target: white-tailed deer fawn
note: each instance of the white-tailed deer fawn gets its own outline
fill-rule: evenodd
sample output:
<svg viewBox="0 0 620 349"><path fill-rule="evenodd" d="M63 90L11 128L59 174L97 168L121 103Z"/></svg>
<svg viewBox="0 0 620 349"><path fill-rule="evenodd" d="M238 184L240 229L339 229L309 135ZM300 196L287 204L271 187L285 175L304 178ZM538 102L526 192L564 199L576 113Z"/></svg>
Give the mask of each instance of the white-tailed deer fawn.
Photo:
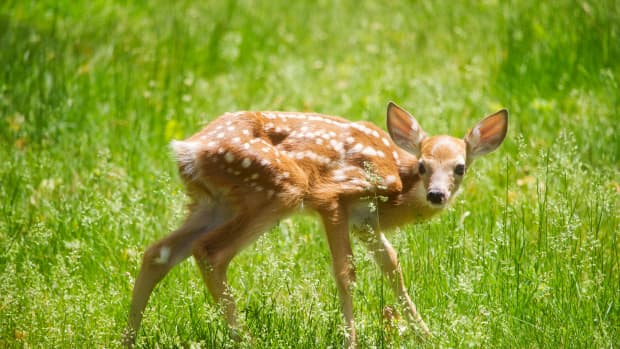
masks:
<svg viewBox="0 0 620 349"><path fill-rule="evenodd" d="M229 291L226 275L229 263L238 252L281 219L303 208L318 213L322 220L332 258L333 269L345 322L346 347L355 347L355 332L351 286L355 277L352 262L351 231L369 248L403 306L406 318L425 335L431 334L407 292L395 251L383 232L405 223L425 220L444 209L456 192L468 167L475 158L494 150L502 143L507 131L508 111L501 110L483 119L462 140L444 135L429 137L408 112L391 102L387 111L388 133L368 122L352 122L337 117L307 113L265 112L243 112L223 114L189 139L172 143L182 179L192 200L187 218L181 227L147 249L134 288L125 343L132 347L147 302L154 287L172 267L192 255L196 260L208 289L221 308L229 327L234 330L238 327L235 303ZM371 205L371 200L382 197Z"/></svg>

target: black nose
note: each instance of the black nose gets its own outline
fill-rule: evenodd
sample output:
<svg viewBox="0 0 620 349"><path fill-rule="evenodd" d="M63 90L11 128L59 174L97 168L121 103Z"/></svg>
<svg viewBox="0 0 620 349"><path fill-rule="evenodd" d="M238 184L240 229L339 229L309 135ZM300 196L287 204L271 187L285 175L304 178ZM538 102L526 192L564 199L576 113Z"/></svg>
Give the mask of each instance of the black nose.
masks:
<svg viewBox="0 0 620 349"><path fill-rule="evenodd" d="M444 201L445 197L445 196L442 192L438 191L429 191L427 195L427 200L434 204L440 204Z"/></svg>

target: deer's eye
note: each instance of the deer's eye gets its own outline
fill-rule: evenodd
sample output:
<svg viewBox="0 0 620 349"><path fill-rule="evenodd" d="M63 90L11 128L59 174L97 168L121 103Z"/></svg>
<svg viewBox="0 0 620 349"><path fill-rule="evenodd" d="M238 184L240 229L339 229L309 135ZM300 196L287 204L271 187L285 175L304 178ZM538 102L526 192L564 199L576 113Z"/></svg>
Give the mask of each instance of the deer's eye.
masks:
<svg viewBox="0 0 620 349"><path fill-rule="evenodd" d="M459 164L455 166L454 172L455 174L461 176L464 174L465 170L465 166L463 164Z"/></svg>
<svg viewBox="0 0 620 349"><path fill-rule="evenodd" d="M420 161L418 165L418 170L419 174L423 175L424 173L425 175L426 170L424 165L423 162Z"/></svg>

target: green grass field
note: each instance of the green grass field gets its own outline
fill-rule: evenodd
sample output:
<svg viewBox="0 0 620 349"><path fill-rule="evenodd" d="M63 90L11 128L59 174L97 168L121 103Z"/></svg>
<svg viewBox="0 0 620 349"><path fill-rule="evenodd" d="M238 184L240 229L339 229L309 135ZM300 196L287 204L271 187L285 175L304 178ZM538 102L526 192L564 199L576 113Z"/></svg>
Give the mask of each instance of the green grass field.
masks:
<svg viewBox="0 0 620 349"><path fill-rule="evenodd" d="M234 110L310 110L384 125L386 104L391 99L410 110L430 134L445 133L461 136L483 116L505 106L511 112L508 138L498 151L475 163L464 184L464 189L450 210L430 222L404 228L390 238L399 251L408 289L436 337L422 344L411 331L399 332L400 323L383 320L383 307L396 303L387 283L359 243L354 241L358 280L354 299L360 347L615 348L620 346L620 3L614 0L588 1L391 1L387 2L329 1L116 1L6 1L0 5L0 348L118 348L129 308L130 294L144 248L174 229L182 221L186 199L167 144L171 139L187 137L217 115ZM343 344L342 322L326 244L319 222L309 217L298 217L283 221L234 260L229 274L242 318L253 340L238 344L243 348L336 348ZM151 296L137 344L142 347L234 347L192 259L173 270Z"/></svg>

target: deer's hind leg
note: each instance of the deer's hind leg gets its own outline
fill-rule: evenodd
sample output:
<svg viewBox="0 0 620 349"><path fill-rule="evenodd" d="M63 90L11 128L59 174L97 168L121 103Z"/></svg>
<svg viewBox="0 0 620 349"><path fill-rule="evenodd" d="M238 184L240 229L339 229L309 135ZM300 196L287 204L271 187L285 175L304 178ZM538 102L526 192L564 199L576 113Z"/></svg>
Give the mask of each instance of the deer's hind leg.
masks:
<svg viewBox="0 0 620 349"><path fill-rule="evenodd" d="M214 300L221 309L229 327L235 335L239 329L235 302L226 276L229 263L240 250L256 239L265 231L273 225L283 216L283 212L273 205L269 206L266 202L260 202L264 205L253 205L253 207L244 207L240 214L230 219L227 223L196 240L192 247L192 253L196 260L206 285Z"/></svg>
<svg viewBox="0 0 620 349"><path fill-rule="evenodd" d="M192 212L181 227L162 239L153 244L145 251L139 273L136 279L132 295L132 299L127 328L124 335L124 342L127 347L133 346L136 334L139 329L144 310L152 292L155 287L173 267L190 256L192 243L200 236L221 225L230 213L222 207L213 207L206 202L194 206Z"/></svg>

